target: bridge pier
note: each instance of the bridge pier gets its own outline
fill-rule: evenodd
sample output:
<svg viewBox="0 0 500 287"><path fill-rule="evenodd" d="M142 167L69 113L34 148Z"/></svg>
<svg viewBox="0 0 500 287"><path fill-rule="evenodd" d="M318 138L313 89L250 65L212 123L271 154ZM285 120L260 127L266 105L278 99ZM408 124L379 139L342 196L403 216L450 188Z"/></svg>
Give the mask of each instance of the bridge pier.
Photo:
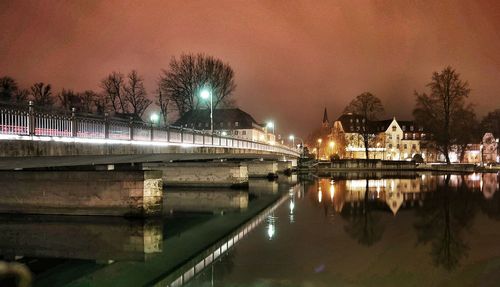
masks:
<svg viewBox="0 0 500 287"><path fill-rule="evenodd" d="M0 171L0 198L0 213L49 214L82 215L98 215L144 217L161 215L162 201L162 185L161 172L153 171L133 170L129 171Z"/></svg>
<svg viewBox="0 0 500 287"><path fill-rule="evenodd" d="M265 178L270 176L274 176L277 174L278 168L278 163L274 161L248 161L246 163L248 171L248 177L255 178Z"/></svg>
<svg viewBox="0 0 500 287"><path fill-rule="evenodd" d="M247 166L239 163L229 162L219 162L211 161L209 162L185 162L163 163L147 163L143 164L143 168L158 170L163 172L163 182L165 186L186 187L231 187L236 188L248 186L248 171Z"/></svg>

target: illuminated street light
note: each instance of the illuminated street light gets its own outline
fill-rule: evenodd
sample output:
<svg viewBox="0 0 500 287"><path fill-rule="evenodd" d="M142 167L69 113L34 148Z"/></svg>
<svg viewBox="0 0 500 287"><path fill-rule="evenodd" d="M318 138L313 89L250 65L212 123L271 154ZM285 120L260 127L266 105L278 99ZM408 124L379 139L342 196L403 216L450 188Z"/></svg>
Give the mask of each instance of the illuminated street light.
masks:
<svg viewBox="0 0 500 287"><path fill-rule="evenodd" d="M266 126L268 128L272 128L273 130L273 134L275 134L275 126L274 122L271 121L267 123Z"/></svg>
<svg viewBox="0 0 500 287"><path fill-rule="evenodd" d="M208 98L210 101L210 130L212 135L213 133L213 96L212 91L206 88L204 88L200 93L200 97L203 99L207 100Z"/></svg>
<svg viewBox="0 0 500 287"><path fill-rule="evenodd" d="M220 134L223 136L227 136L227 133L228 132L224 131Z"/></svg>
<svg viewBox="0 0 500 287"><path fill-rule="evenodd" d="M295 146L295 136L294 135L290 135L289 138L292 142L292 146Z"/></svg>
<svg viewBox="0 0 500 287"><path fill-rule="evenodd" d="M152 113L150 116L150 120L152 124L157 124L159 120L159 115L156 113Z"/></svg>

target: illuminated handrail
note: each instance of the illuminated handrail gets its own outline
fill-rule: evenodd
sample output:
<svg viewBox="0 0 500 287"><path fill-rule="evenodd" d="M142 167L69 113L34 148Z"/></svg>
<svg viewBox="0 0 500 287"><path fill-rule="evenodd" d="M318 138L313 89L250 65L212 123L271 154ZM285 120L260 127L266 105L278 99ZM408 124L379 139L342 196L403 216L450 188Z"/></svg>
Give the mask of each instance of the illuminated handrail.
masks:
<svg viewBox="0 0 500 287"><path fill-rule="evenodd" d="M270 152L281 153L295 156L299 156L299 150L278 144L273 145L229 136L213 135L205 131L173 126L161 127L141 123L110 120L107 116L103 119L76 116L74 112L70 115L61 115L35 112L31 103L28 111L5 108L0 108L0 135L52 137L92 139L102 139L179 144L186 144L196 146L249 149Z"/></svg>

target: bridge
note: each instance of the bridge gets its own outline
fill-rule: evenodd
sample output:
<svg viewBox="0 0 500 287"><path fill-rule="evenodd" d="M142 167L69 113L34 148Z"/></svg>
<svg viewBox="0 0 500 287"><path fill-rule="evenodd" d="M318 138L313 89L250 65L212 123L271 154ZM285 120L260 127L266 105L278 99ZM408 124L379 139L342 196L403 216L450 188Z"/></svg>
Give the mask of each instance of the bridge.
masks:
<svg viewBox="0 0 500 287"><path fill-rule="evenodd" d="M0 212L23 213L102 215L144 215L157 214L162 205L163 185L178 186L197 186L236 187L248 185L248 177L263 177L292 168L300 154L298 149L277 143L273 144L214 134L203 131L172 126L162 127L142 122L120 120L106 116L100 118L78 115L74 112L66 115L37 112L31 103L27 110L0 108L0 182L4 187L1 196L6 199L0 206Z"/></svg>

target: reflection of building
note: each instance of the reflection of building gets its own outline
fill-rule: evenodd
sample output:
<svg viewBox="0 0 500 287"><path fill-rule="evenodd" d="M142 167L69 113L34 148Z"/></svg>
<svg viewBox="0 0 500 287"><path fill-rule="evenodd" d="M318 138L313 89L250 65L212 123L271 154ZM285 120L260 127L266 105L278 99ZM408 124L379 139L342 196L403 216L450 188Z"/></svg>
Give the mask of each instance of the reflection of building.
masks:
<svg viewBox="0 0 500 287"><path fill-rule="evenodd" d="M481 154L483 163L489 163L498 162L498 139L495 139L492 133L487 133L483 136L482 143L482 150Z"/></svg>
<svg viewBox="0 0 500 287"><path fill-rule="evenodd" d="M251 115L238 108L232 108L230 109L215 109L213 112L213 128L215 133L222 134L231 135L235 137L254 141L271 142L275 142L274 130L272 134L264 125L257 123ZM210 131L210 110L206 109L202 109L200 110L193 110L184 114L174 125L192 129Z"/></svg>

